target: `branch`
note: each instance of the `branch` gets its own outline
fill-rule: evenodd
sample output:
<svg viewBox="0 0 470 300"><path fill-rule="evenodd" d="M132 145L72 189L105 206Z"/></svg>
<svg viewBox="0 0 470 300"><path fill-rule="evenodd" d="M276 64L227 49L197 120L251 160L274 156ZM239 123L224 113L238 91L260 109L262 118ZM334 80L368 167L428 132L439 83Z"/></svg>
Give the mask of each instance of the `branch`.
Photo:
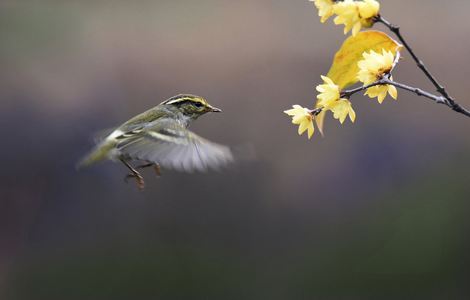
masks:
<svg viewBox="0 0 470 300"><path fill-rule="evenodd" d="M436 103L445 105L454 110L468 117L470 117L470 111L464 108L459 106L460 110L458 111L453 106L445 96L438 96L418 88L413 87L397 82L393 81L385 77L381 79L368 85L363 86L348 90L342 91L340 97L343 98L350 98L354 94L359 92L364 91L371 87L379 85L388 85L386 84L392 85L398 88L412 92L419 96L422 96L431 100Z"/></svg>
<svg viewBox="0 0 470 300"><path fill-rule="evenodd" d="M386 83L383 78L368 85L361 86L353 89L347 90L345 90L340 93L340 98L348 98L348 99L354 94L363 91L367 90L369 88L374 86L386 84Z"/></svg>
<svg viewBox="0 0 470 300"><path fill-rule="evenodd" d="M392 24L380 15L375 18L375 22L381 23L385 25L391 31L397 36L400 41L410 54L418 66L432 83L440 94L444 97L445 102L441 102L435 98L433 100L438 103L444 104L451 108L452 110L470 117L470 111L466 109L460 105L449 95L444 86L440 84L430 72L424 64L422 60L420 60L406 41L401 34L400 29L398 26ZM401 87L401 88L409 90L411 89L420 90L411 87L405 86L408 88ZM430 98L429 95L432 95L432 94L427 95L420 95ZM397 85L392 83L388 83L400 87ZM414 92L419 95L416 91ZM436 97L435 95L432 96Z"/></svg>

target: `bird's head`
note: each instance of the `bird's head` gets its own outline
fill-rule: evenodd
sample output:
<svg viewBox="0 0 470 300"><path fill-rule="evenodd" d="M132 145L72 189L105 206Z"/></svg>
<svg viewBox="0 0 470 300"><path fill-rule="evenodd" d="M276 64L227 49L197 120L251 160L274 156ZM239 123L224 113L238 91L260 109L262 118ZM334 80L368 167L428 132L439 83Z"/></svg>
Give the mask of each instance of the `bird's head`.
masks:
<svg viewBox="0 0 470 300"><path fill-rule="evenodd" d="M195 95L187 94L181 94L172 97L162 103L163 105L176 109L184 115L192 119L196 119L200 116L206 113L211 112L221 112L221 109L212 106L203 98Z"/></svg>

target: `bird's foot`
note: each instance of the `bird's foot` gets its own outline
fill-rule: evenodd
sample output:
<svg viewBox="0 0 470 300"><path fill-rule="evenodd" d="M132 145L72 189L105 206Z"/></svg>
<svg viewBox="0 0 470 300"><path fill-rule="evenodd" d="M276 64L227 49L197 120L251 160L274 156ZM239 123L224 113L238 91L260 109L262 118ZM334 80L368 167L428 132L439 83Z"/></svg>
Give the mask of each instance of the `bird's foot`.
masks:
<svg viewBox="0 0 470 300"><path fill-rule="evenodd" d="M157 177L161 177L162 176L161 169L161 168L159 164L154 164L154 170L156 174Z"/></svg>
<svg viewBox="0 0 470 300"><path fill-rule="evenodd" d="M145 186L145 182L143 178L140 174L141 173L135 172L135 174L134 172L127 174L124 178L124 180L127 184L129 178L135 178L138 186L139 190L143 190Z"/></svg>
<svg viewBox="0 0 470 300"><path fill-rule="evenodd" d="M156 176L159 177L162 175L161 172L161 168L159 164L155 163L151 162L153 163L149 163L141 165L136 167L136 169L143 169L149 167L153 167L155 172Z"/></svg>
<svg viewBox="0 0 470 300"><path fill-rule="evenodd" d="M130 165L124 158L120 158L121 162L129 169L130 173L125 176L124 180L127 184L129 178L135 178L137 183L138 189L143 190L145 186L145 184L144 180L142 176L137 170L152 166L154 167L155 172L157 176L161 176L160 168L159 164L154 163L152 162L142 165L139 166L135 168Z"/></svg>

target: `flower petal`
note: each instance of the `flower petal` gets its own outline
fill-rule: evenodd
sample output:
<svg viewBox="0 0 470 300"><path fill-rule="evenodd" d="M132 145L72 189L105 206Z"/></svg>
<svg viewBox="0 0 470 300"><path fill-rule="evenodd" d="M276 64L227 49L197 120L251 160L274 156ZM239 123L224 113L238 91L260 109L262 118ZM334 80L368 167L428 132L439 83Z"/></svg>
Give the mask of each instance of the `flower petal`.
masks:
<svg viewBox="0 0 470 300"><path fill-rule="evenodd" d="M309 122L308 127L308 138L309 140L312 136L314 132L314 129L313 122Z"/></svg>
<svg viewBox="0 0 470 300"><path fill-rule="evenodd" d="M307 130L309 122L304 119L303 119L299 126L298 131L299 135L300 135L306 130Z"/></svg>
<svg viewBox="0 0 470 300"><path fill-rule="evenodd" d="M396 87L392 85L388 85L388 92L392 98L396 100L397 98L397 91Z"/></svg>
<svg viewBox="0 0 470 300"><path fill-rule="evenodd" d="M356 118L356 114L352 107L351 107L348 114L350 119L352 123L354 123Z"/></svg>

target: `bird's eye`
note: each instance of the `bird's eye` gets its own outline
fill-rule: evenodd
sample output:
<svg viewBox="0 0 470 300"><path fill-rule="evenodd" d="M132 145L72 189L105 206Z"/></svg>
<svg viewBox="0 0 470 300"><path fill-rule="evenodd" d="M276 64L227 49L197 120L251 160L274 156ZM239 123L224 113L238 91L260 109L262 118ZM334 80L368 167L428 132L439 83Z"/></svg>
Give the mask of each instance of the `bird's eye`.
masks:
<svg viewBox="0 0 470 300"><path fill-rule="evenodd" d="M194 105L195 106L198 108L200 108L204 105L203 104L199 102L195 102Z"/></svg>

